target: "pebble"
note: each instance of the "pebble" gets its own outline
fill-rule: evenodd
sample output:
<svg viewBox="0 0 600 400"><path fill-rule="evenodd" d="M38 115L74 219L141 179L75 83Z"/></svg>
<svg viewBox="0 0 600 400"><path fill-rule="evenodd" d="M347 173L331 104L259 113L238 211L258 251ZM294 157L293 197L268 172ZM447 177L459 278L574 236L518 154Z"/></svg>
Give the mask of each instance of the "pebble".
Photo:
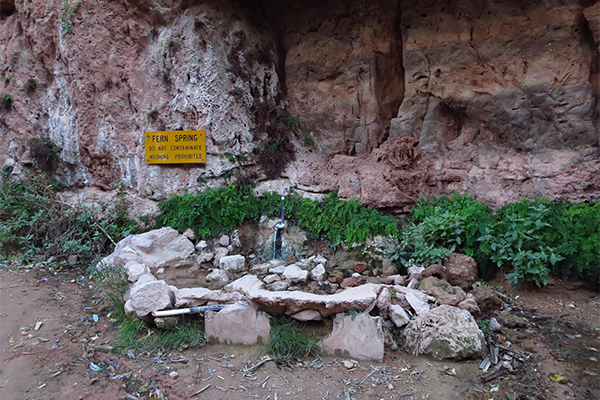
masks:
<svg viewBox="0 0 600 400"><path fill-rule="evenodd" d="M173 371L169 373L170 378L174 379L178 378L179 374L175 371Z"/></svg>

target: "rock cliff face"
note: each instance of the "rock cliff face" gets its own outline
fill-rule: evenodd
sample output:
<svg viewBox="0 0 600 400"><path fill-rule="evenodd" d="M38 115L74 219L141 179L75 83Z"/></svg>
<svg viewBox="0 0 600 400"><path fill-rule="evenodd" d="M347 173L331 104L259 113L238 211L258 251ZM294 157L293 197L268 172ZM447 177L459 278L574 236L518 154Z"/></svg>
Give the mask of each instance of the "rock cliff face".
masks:
<svg viewBox="0 0 600 400"><path fill-rule="evenodd" d="M296 0L194 1L162 0L144 1L0 0L0 92L12 95L0 112L0 165L13 165L15 174L30 165L29 138L46 135L61 148L62 167L57 173L75 189L108 190L111 182L121 178L133 196L157 200L177 191L219 186L237 178L254 181L265 190L292 188L309 195L338 189L341 197L356 198L368 206L401 208L412 204L420 195L466 191L495 206L526 196L565 197L573 200L600 199L598 78L599 6L591 1L457 1L378 0L373 2ZM143 131L159 130L207 129L207 165L167 166L145 165ZM300 119L302 132L290 132L273 139L282 110ZM267 146L269 157L295 161L275 180L263 164ZM292 145L280 145L289 138L296 148L291 156ZM319 148L304 145L313 138Z"/></svg>

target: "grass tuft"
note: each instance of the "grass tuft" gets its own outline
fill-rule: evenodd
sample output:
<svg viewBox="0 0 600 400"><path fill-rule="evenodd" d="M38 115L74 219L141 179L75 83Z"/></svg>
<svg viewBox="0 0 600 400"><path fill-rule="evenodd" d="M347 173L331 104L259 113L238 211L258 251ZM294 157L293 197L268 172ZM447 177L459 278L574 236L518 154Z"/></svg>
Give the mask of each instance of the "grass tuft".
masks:
<svg viewBox="0 0 600 400"><path fill-rule="evenodd" d="M297 359L301 360L311 356L318 356L320 351L315 335L308 334L303 330L304 326L297 321L287 316L270 316L271 324L270 339L265 351L279 363L290 363Z"/></svg>
<svg viewBox="0 0 600 400"><path fill-rule="evenodd" d="M172 329L164 331L155 330L149 327L141 320L126 317L121 323L120 334L120 340L115 346L118 351L133 350L138 352L153 353L160 351L181 351L188 348L197 348L206 345L206 340L204 322L196 318L182 318L176 326Z"/></svg>

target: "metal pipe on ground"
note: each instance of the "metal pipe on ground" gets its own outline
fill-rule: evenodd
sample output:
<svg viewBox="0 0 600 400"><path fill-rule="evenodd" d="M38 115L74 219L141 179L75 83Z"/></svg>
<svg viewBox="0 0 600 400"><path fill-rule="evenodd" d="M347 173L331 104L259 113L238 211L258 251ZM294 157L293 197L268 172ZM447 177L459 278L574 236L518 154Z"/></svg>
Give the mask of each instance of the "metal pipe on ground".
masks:
<svg viewBox="0 0 600 400"><path fill-rule="evenodd" d="M180 315L189 314L202 313L206 311L219 311L225 307L225 305L208 305L210 306L193 307L181 309L168 310L164 310L152 312L152 317L166 317Z"/></svg>

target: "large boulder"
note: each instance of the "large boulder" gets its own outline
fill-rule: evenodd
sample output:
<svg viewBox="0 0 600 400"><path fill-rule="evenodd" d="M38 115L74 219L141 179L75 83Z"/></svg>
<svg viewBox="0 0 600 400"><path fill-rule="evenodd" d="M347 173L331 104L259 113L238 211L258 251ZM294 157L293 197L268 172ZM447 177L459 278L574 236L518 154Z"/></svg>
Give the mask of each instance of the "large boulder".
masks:
<svg viewBox="0 0 600 400"><path fill-rule="evenodd" d="M485 338L472 315L467 311L448 305L443 305L423 314L408 323L403 333L405 350L415 355L427 354L439 359L463 359L477 356L483 351L485 344Z"/></svg>
<svg viewBox="0 0 600 400"><path fill-rule="evenodd" d="M259 343L267 343L269 339L270 329L270 325L268 317L264 312L258 310L255 305L244 302L235 302L237 303L226 306L218 312L208 311L205 314L205 325L206 337L210 343L253 345Z"/></svg>
<svg viewBox="0 0 600 400"><path fill-rule="evenodd" d="M145 282L136 284L133 286L129 292L129 298L126 302L125 309L128 314L134 314L139 317L144 317L153 312L167 308L172 307L171 289L164 280L150 280Z"/></svg>
<svg viewBox="0 0 600 400"><path fill-rule="evenodd" d="M478 280L478 274L477 263L472 257L465 255L454 253L453 252L443 264L446 270L446 279L451 285L460 287L465 290L472 288L472 285Z"/></svg>
<svg viewBox="0 0 600 400"><path fill-rule="evenodd" d="M335 316L333 327L331 335L322 341L321 345L325 352L331 354L362 360L367 360L382 361L384 353L384 339L381 318L377 317L372 317L365 313L360 313L356 315L352 315L341 313Z"/></svg>
<svg viewBox="0 0 600 400"><path fill-rule="evenodd" d="M168 227L164 227L159 229L135 235L131 235L118 242L113 253L101 260L98 267L107 266L115 266L120 265L125 266L130 263L144 264L153 271L167 267L175 267L187 264L187 259L194 251L194 245L188 238L178 233L175 229Z"/></svg>
<svg viewBox="0 0 600 400"><path fill-rule="evenodd" d="M282 278L290 280L293 283L305 283L308 279L309 272L300 268L298 265L293 264L286 267L285 268L282 274Z"/></svg>

